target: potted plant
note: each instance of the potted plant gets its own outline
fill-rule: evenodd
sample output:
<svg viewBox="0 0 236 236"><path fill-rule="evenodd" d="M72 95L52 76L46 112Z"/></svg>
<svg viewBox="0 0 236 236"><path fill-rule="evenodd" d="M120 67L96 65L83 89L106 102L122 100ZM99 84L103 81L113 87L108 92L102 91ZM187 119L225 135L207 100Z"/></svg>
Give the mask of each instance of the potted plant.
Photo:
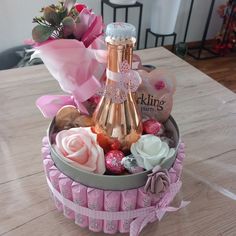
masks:
<svg viewBox="0 0 236 236"><path fill-rule="evenodd" d="M153 3L151 18L151 31L154 33L163 35L172 34L174 31L177 18L181 1L182 0L154 0Z"/></svg>
<svg viewBox="0 0 236 236"><path fill-rule="evenodd" d="M131 5L136 3L136 0L110 0L111 3L119 5Z"/></svg>

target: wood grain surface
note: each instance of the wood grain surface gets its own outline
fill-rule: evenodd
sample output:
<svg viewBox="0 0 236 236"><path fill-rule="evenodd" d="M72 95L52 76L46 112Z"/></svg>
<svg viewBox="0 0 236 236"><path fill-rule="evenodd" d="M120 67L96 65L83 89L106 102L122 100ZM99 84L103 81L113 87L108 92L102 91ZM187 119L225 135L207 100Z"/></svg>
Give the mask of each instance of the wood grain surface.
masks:
<svg viewBox="0 0 236 236"><path fill-rule="evenodd" d="M206 75L163 48L155 48L136 52L142 57L143 64L151 64L168 70L176 75L178 83L174 107L172 114L179 125L183 140L186 145L186 158L184 162L183 186L173 205L183 199L191 201L191 204L184 209L174 213L167 213L161 222L151 224L142 231L141 236L165 235L182 236L212 236L219 235L236 236L236 95L213 80ZM9 236L40 236L44 235L51 236L63 235L68 236L101 236L106 234L90 232L86 229L81 229L56 210L53 203L50 199L43 170L41 155L41 139L45 135L49 120L45 120L35 106L35 101L39 96L47 94L61 94L59 86L43 65L0 72L0 205L0 235Z"/></svg>
<svg viewBox="0 0 236 236"><path fill-rule="evenodd" d="M230 52L223 56L222 56L214 58L201 60L196 60L188 55L185 59L185 60L192 65L211 77L212 78L227 88L235 92L236 94L236 52Z"/></svg>

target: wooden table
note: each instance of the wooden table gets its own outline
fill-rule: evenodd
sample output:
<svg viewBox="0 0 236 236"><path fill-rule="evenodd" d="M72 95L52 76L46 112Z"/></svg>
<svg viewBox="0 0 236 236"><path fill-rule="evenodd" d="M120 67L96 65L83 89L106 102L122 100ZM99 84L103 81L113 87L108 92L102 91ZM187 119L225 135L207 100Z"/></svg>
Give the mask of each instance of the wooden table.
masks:
<svg viewBox="0 0 236 236"><path fill-rule="evenodd" d="M198 236L231 235L236 235L236 95L168 51L162 48L138 51L144 63L168 69L176 75L178 83L174 108L172 113L179 125L186 148L186 158L184 163L183 182L183 187L177 198L192 201L189 206L175 213L167 213L160 223L154 223L145 228L141 235L145 236L164 235L185 236L194 235ZM49 196L48 189L43 171L41 155L41 139L45 134L49 121L44 119L35 106L35 100L40 96L46 94L56 94L61 93L56 81L50 75L43 65L25 68L9 70L0 72L0 102L1 106L0 123L0 235L9 236L13 235L22 236L63 235L68 236L105 235L102 233L94 234L85 229L81 229L71 221L64 218L62 214L57 212L52 201Z"/></svg>

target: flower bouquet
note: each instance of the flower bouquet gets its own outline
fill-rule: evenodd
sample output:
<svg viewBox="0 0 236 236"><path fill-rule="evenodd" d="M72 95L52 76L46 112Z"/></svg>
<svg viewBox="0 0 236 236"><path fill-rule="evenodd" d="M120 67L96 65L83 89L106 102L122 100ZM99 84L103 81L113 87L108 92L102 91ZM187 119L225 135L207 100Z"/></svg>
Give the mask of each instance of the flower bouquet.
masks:
<svg viewBox="0 0 236 236"><path fill-rule="evenodd" d="M49 96L40 98L37 103L40 108L43 107L44 115L51 118L55 115L55 107L66 105L77 105L82 112L87 113L87 110L82 103L94 95L100 86L100 80L105 70L106 56L104 41L102 38L103 28L103 24L101 16L97 16L83 4L76 4L74 0L68 0L57 5L48 6L42 9L43 16L34 18L33 22L38 24L32 29L32 34L36 49L39 51L41 58L51 74L59 83L63 91L70 94L70 96Z"/></svg>
<svg viewBox="0 0 236 236"><path fill-rule="evenodd" d="M178 208L168 207L180 189L181 185L180 177L184 155L184 146L181 142L177 124L170 115L173 102L173 94L175 90L175 81L173 76L161 70L154 70L150 72L132 70L132 52L135 40L135 29L132 25L123 23L116 23L108 25L106 41L108 50L104 50L104 42L101 36L103 27L102 20L84 5L77 4L73 1L66 0L58 5L52 5L42 9L43 16L34 18L34 22L39 23L32 31L35 44L47 68L60 85L63 91L70 95L47 95L38 99L36 104L46 118L53 118L49 127L47 136L43 140L42 152L43 156L43 163L48 185L52 194L57 209L63 212L66 217L72 219L81 227L87 227L92 231L97 232L101 231L111 234L118 232L125 233L130 232L130 236L137 236L148 223L157 220L161 220L166 212L177 210L189 204L183 201ZM106 77L103 77L106 65Z"/></svg>

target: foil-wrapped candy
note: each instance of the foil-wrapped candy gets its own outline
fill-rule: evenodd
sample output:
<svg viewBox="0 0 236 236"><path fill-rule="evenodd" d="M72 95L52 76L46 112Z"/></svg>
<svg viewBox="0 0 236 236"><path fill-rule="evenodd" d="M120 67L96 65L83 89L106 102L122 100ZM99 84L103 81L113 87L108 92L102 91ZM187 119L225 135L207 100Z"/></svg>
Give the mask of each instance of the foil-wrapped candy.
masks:
<svg viewBox="0 0 236 236"><path fill-rule="evenodd" d="M128 156L127 156L122 159L121 163L129 173L133 174L142 172L144 169L142 167L138 166L137 162L134 156L132 154Z"/></svg>

